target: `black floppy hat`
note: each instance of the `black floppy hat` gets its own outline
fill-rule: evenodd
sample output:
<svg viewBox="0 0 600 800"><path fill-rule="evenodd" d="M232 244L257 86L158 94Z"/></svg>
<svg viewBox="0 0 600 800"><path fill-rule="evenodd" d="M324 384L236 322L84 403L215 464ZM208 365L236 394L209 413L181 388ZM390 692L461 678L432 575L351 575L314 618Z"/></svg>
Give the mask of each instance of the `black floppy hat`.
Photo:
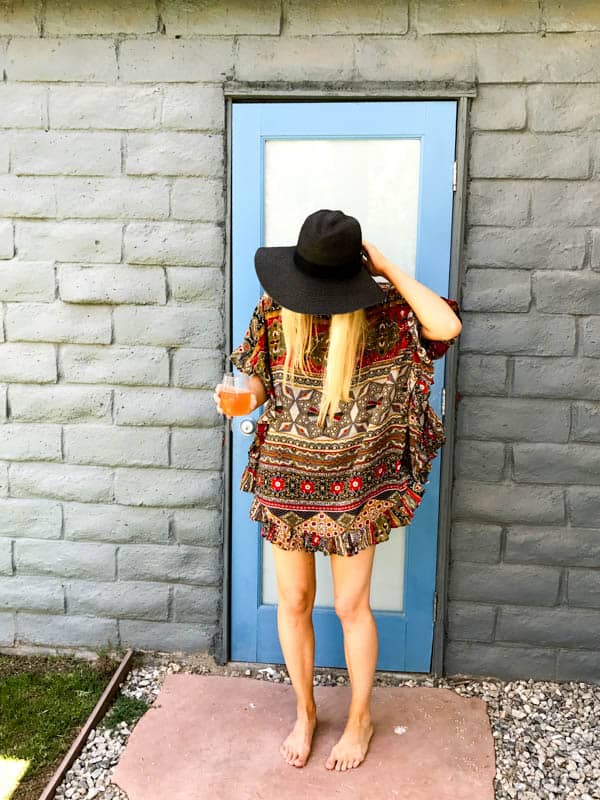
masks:
<svg viewBox="0 0 600 800"><path fill-rule="evenodd" d="M340 210L321 209L309 215L303 222L296 246L259 247L255 254L255 269L261 284L268 295L280 305L293 311L323 315L349 312L377 304L384 300L385 295L365 265L362 258L362 233L360 224L356 218L345 214Z"/></svg>

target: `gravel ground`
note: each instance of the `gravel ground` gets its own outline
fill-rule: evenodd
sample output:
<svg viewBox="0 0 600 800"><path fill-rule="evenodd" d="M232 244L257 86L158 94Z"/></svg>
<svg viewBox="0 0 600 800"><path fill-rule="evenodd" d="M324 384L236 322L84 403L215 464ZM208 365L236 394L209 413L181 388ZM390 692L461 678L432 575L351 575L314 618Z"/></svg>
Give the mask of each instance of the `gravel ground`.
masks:
<svg viewBox="0 0 600 800"><path fill-rule="evenodd" d="M486 701L496 749L495 800L600 800L600 685L573 682L476 680L468 678L416 679L401 678L393 673L377 673L374 685L432 686L450 689L464 696L477 696ZM109 780L131 732L124 722L112 732L100 725L93 731L80 756L68 772L56 795L56 799L91 800L128 800L126 795ZM287 671L273 667L255 668L236 668L219 666L206 656L176 658L171 654L137 654L137 666L132 669L121 689L124 694L144 699L151 705L159 691L166 674L179 671L237 676L251 676L257 679L289 683ZM343 685L349 683L346 671L315 669L315 685Z"/></svg>

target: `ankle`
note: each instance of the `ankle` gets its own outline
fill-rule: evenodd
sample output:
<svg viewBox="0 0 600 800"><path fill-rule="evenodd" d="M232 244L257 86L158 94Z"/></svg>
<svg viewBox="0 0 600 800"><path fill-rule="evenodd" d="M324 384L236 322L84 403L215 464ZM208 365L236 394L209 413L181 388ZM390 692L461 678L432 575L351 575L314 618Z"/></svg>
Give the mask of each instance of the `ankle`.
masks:
<svg viewBox="0 0 600 800"><path fill-rule="evenodd" d="M370 710L355 712L350 712L348 716L347 725L349 726L364 727L368 727L371 725L372 721Z"/></svg>
<svg viewBox="0 0 600 800"><path fill-rule="evenodd" d="M307 705L297 706L297 715L298 719L311 720L315 718L317 711L316 704L312 703Z"/></svg>

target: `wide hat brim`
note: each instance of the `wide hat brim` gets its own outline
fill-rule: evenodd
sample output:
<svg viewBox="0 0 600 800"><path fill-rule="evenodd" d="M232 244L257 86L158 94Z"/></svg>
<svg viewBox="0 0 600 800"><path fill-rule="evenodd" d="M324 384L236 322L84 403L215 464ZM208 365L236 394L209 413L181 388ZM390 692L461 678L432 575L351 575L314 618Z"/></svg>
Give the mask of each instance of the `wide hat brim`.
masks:
<svg viewBox="0 0 600 800"><path fill-rule="evenodd" d="M302 313L325 314L346 313L381 303L385 298L385 294L366 267L362 265L358 273L349 277L336 278L305 274L299 269L294 260L295 246L259 247L255 254L255 270L262 286L267 294L280 305L294 311Z"/></svg>

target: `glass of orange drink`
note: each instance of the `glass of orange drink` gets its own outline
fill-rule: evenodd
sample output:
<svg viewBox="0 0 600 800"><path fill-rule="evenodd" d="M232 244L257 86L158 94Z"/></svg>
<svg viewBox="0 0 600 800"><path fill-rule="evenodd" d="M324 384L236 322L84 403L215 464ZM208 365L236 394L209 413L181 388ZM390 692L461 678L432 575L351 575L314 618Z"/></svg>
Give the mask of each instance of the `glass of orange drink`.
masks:
<svg viewBox="0 0 600 800"><path fill-rule="evenodd" d="M225 373L223 377L221 390L219 394L220 404L224 412L228 416L236 416L248 414L252 410L251 405L251 392L249 380L249 376L244 373L237 374Z"/></svg>

